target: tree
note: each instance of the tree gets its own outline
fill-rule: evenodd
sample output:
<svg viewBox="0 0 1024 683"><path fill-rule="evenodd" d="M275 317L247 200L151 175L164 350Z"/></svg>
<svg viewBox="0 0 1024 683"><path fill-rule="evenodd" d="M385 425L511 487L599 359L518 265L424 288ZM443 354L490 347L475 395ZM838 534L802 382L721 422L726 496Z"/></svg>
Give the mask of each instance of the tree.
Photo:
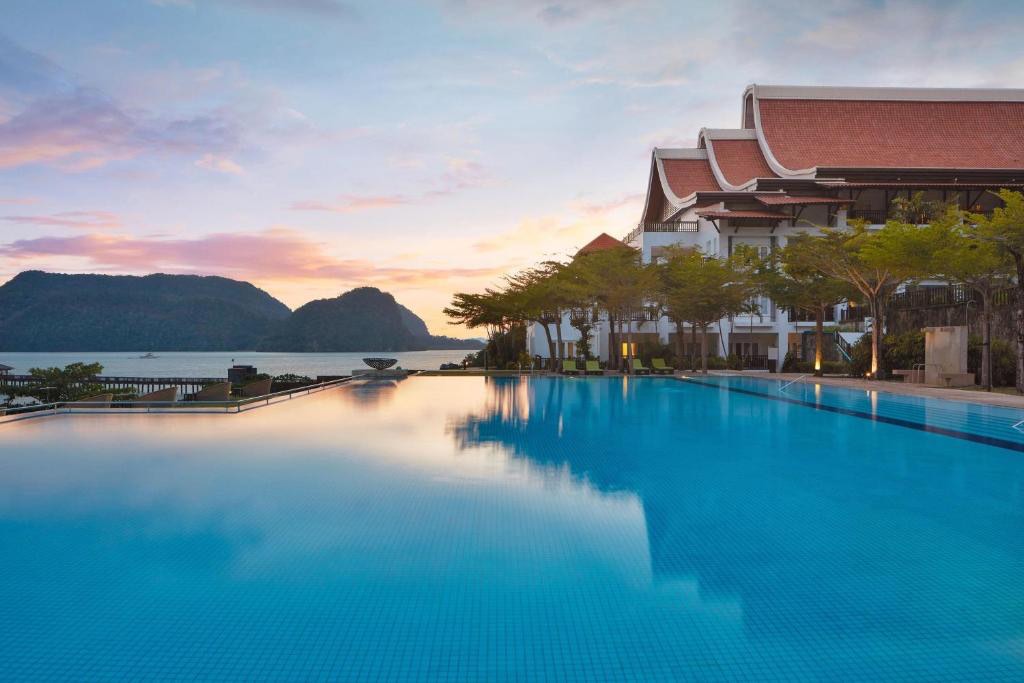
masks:
<svg viewBox="0 0 1024 683"><path fill-rule="evenodd" d="M98 363L87 364L79 362L67 365L62 369L57 367L43 368L31 368L28 373L40 383L40 390L44 390L44 397L51 398L56 401L71 401L86 395L98 393L102 390L102 386L95 382L94 378L103 371L103 366Z"/></svg>
<svg viewBox="0 0 1024 683"><path fill-rule="evenodd" d="M484 352L490 351L496 365L500 366L518 357L519 336L512 334L514 328L522 323L519 313L512 308L513 302L506 292L487 288L483 294L456 293L450 305L443 310L444 314L452 320L451 324L461 324L470 329L484 328L489 340Z"/></svg>
<svg viewBox="0 0 1024 683"><path fill-rule="evenodd" d="M632 322L638 312L642 312L647 301L657 289L657 273L655 269L641 263L640 251L624 245L616 248L605 249L587 254L579 259L581 284L587 291L591 292L598 307L606 312L612 330L610 355L610 363L621 366L624 359L616 346L615 327L626 323L626 359L632 359Z"/></svg>
<svg viewBox="0 0 1024 683"><path fill-rule="evenodd" d="M661 281L660 294L668 315L677 328L677 349L681 349L682 323L689 322L693 329L701 329L701 373L708 374L708 328L723 318L749 310L749 303L757 288L744 259L735 256L725 259L706 256L696 249L677 246L665 247L664 262L660 267Z"/></svg>
<svg viewBox="0 0 1024 683"><path fill-rule="evenodd" d="M561 303L568 314L570 325L579 332L580 338L577 347L577 353L585 359L591 359L591 334L597 317L597 306L594 294L588 287L585 275L585 259L588 254L580 254L570 262L559 265L555 278L561 293Z"/></svg>
<svg viewBox="0 0 1024 683"><path fill-rule="evenodd" d="M871 328L871 378L880 378L883 374L880 364L885 305L899 284L928 274L930 246L927 231L909 223L903 223L891 220L878 230L869 229L866 222L857 220L846 228L819 228L821 235L815 244L818 248L808 251L806 255L807 266L817 270L823 275L843 281L855 288L867 303L873 320Z"/></svg>
<svg viewBox="0 0 1024 683"><path fill-rule="evenodd" d="M920 225L929 224L943 217L951 207L955 209L956 205L938 200L926 200L924 191L919 191L904 197L897 197L892 200L891 207L891 218L898 222Z"/></svg>
<svg viewBox="0 0 1024 683"><path fill-rule="evenodd" d="M940 218L932 222L929 228L934 249L932 256L931 272L938 277L964 284L981 298L982 345L981 350L981 384L986 390L991 391L993 381L991 343L992 302L995 292L1009 285L1013 268L1013 263L1007 251L1001 248L993 241L982 239L981 226L965 219L965 215L956 208L951 208Z"/></svg>
<svg viewBox="0 0 1024 683"><path fill-rule="evenodd" d="M816 253L822 249L821 237L805 233L792 236L778 254L760 273L767 294L779 305L807 312L815 317L815 351L814 374L820 377L823 373L822 368L824 341L824 320L827 310L850 298L851 287L842 280L825 274L816 267Z"/></svg>
<svg viewBox="0 0 1024 683"><path fill-rule="evenodd" d="M1017 355L1016 388L1019 393L1024 393L1024 196L1020 192L1003 189L997 193L1004 205L994 209L991 216L971 213L970 220L976 224L977 237L981 240L995 244L999 250L1010 257L1016 275L1015 284L1016 293L1015 316Z"/></svg>
<svg viewBox="0 0 1024 683"><path fill-rule="evenodd" d="M557 363L562 360L562 350L561 325L563 305L563 297L557 275L560 264L555 262L547 262L537 267L531 268L506 278L509 285L506 293L510 303L511 314L524 322L532 322L541 326L545 333L549 348L549 354L552 371L558 368ZM553 339L550 328L553 323L555 327L555 339Z"/></svg>

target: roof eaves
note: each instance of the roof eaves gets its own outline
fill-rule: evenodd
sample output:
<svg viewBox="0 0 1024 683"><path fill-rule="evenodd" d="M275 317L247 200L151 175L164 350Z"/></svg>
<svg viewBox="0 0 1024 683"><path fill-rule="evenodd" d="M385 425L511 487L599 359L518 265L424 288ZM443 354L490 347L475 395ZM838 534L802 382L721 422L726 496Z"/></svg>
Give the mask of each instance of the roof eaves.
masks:
<svg viewBox="0 0 1024 683"><path fill-rule="evenodd" d="M765 85L753 84L745 92L753 91L756 98L771 99L842 100L883 101L960 102L1024 102L1024 89L998 88L979 89L965 88L928 88L882 87Z"/></svg>
<svg viewBox="0 0 1024 683"><path fill-rule="evenodd" d="M775 157L765 137L762 126L759 99L761 90L766 86L749 85L744 94L744 103L748 93L752 94L752 107L756 138L767 163L774 173L782 177L813 178L816 174L816 168L800 169L795 170L784 167Z"/></svg>

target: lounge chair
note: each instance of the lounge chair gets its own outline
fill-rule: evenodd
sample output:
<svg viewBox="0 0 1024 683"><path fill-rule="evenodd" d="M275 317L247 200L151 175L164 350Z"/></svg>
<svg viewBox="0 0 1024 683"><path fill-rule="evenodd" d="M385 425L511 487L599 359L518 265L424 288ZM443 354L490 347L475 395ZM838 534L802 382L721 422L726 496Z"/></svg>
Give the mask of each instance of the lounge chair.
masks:
<svg viewBox="0 0 1024 683"><path fill-rule="evenodd" d="M258 380L245 385L241 389L241 395L244 397L256 397L265 395L271 393L272 378L268 378L266 379Z"/></svg>
<svg viewBox="0 0 1024 683"><path fill-rule="evenodd" d="M140 396L132 402L133 407L160 407L177 400L178 387L172 386L150 392Z"/></svg>
<svg viewBox="0 0 1024 683"><path fill-rule="evenodd" d="M587 360L585 366L585 374L590 375L604 375L604 370L600 366L599 361L595 360Z"/></svg>
<svg viewBox="0 0 1024 683"><path fill-rule="evenodd" d="M579 375L579 370L577 364L575 360L569 360L567 359L562 361L562 373L567 374L574 374Z"/></svg>
<svg viewBox="0 0 1024 683"><path fill-rule="evenodd" d="M667 366L662 358L651 358L652 366L652 371L656 374L665 374L669 375L674 373L675 369L674 367Z"/></svg>
<svg viewBox="0 0 1024 683"><path fill-rule="evenodd" d="M642 364L642 361L638 358L632 358L631 374L638 375L647 375L651 374L651 370Z"/></svg>
<svg viewBox="0 0 1024 683"><path fill-rule="evenodd" d="M232 386L230 382L222 382L206 386L194 395L194 400L199 401L216 401L225 402L229 400Z"/></svg>

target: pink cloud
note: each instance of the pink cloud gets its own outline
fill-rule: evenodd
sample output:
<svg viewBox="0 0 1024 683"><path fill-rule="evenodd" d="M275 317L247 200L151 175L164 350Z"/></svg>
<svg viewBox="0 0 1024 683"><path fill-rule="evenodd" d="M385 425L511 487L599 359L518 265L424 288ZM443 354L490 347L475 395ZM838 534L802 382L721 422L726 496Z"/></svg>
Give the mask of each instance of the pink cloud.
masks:
<svg viewBox="0 0 1024 683"><path fill-rule="evenodd" d="M100 230L116 229L122 226L121 218L114 213L102 211L73 211L46 215L12 215L4 216L2 220L23 225L30 225L42 227L83 228L87 229Z"/></svg>
<svg viewBox="0 0 1024 683"><path fill-rule="evenodd" d="M312 241L290 229L273 229L256 234L222 233L189 239L145 238L97 233L70 237L52 236L19 240L0 246L0 255L16 261L35 260L41 258L70 257L85 259L89 267L124 272L155 272L214 274L258 280L313 280L332 279L361 284L424 284L444 282L452 279L490 277L502 273L504 268L405 268L382 266L363 260L334 258L328 254L324 244Z"/></svg>
<svg viewBox="0 0 1024 683"><path fill-rule="evenodd" d="M102 166L114 161L129 159L145 152L188 154L227 150L238 147L240 132L235 124L218 116L206 116L168 121L150 120L127 112L101 92L84 87L70 92L37 99L26 108L0 124L0 169L32 164L44 164L71 171L81 171Z"/></svg>
<svg viewBox="0 0 1024 683"><path fill-rule="evenodd" d="M302 200L293 202L289 205L290 210L347 213L366 210L392 208L450 195L484 184L488 177L485 169L476 161L459 158L448 158L445 163L445 170L438 178L435 188L416 195L391 194L387 195L343 195L335 200Z"/></svg>
<svg viewBox="0 0 1024 683"><path fill-rule="evenodd" d="M598 202L589 202L579 201L571 204L570 208L578 212L588 216L605 216L620 209L634 207L638 215L645 196L641 193L626 194L621 197L610 200Z"/></svg>
<svg viewBox="0 0 1024 683"><path fill-rule="evenodd" d="M343 195L336 202L326 202L314 200L306 200L293 202L288 208L299 211L316 211L340 213L349 213L366 210L386 208L391 208L405 204L411 203L411 199L401 195Z"/></svg>
<svg viewBox="0 0 1024 683"><path fill-rule="evenodd" d="M240 175L244 173L244 169L239 164L232 160L225 157L207 153L194 162L195 166L221 173L236 175Z"/></svg>

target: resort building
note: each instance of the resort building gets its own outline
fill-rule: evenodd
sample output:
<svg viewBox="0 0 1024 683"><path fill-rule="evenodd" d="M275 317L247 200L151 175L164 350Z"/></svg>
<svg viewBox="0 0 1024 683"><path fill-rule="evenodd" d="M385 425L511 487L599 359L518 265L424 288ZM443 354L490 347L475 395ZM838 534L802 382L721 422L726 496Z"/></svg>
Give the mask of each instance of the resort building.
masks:
<svg viewBox="0 0 1024 683"><path fill-rule="evenodd" d="M727 256L738 245L749 245L766 254L784 245L791 234L816 230L818 226L842 227L856 217L878 226L885 223L894 198L923 192L926 199L958 203L964 209L987 212L999 203L989 190L1024 188L1024 90L827 87L749 85L742 96L738 129L706 128L699 131L695 148L653 149L644 207L638 225L619 242L604 234L580 250L585 251L623 243L639 249L645 262L656 260L665 245L696 246L708 255ZM782 362L788 350L797 346L801 332L813 329L813 320L781 308L765 297L757 302L760 313L723 320L710 331L712 355L740 355L747 367L768 367ZM649 340L674 344L674 325L650 315L632 323L635 343ZM606 321L595 326L591 344L595 353L607 361L610 329ZM843 305L833 310L833 320L864 328L864 319L857 307ZM548 349L543 332L536 324L528 333L531 354L547 357ZM571 357L580 334L564 320L562 332L565 356ZM693 352L688 332L685 339L686 354Z"/></svg>

